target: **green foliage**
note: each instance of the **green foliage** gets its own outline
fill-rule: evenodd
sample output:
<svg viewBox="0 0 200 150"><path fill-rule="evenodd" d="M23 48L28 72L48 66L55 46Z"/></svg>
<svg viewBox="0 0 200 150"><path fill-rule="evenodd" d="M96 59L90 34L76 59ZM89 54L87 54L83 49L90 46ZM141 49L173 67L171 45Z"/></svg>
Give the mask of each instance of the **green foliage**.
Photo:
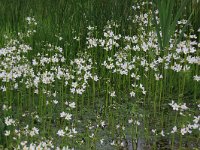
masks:
<svg viewBox="0 0 200 150"><path fill-rule="evenodd" d="M199 79L198 46L194 44L196 41L193 31L189 29L190 22L199 27L198 19L199 10L194 1L186 0L154 0L153 7L150 2L144 3L138 0L23 0L0 0L0 47L0 63L0 105L0 109L4 103L6 108L0 112L3 116L0 120L0 148L19 145L22 140L35 143L51 139L56 146L62 146L67 145L82 149L93 149L101 147L113 149L110 143L116 141L114 148L122 148L121 143L131 141L136 150L138 142L142 137L149 147L153 143L156 150L157 141L163 138L167 139L169 148L171 143L182 142L181 129L192 123L194 116L198 116L200 89ZM188 20L184 27L177 26L177 22L184 18ZM185 134L183 139L187 140L189 136L194 138L199 132ZM7 74L12 75L14 71L19 72L16 77L12 76L13 80L7 80ZM177 126L178 130L175 134L171 134L172 126ZM33 127L39 128L39 132L33 135ZM35 20L32 24L27 24L27 18ZM79 132L73 135L72 128ZM193 145L199 142L190 139ZM103 137L106 144L100 144ZM175 30L181 31L176 37ZM172 37L176 44L169 42ZM68 133L64 136L57 131ZM22 133L18 137L16 129ZM28 31L34 32L29 36ZM16 43L10 39L17 39ZM12 137L18 138L15 142ZM189 32L184 38L183 34ZM195 82L194 78L195 74L197 78ZM8 117L6 123L4 117ZM189 109L185 108L187 103ZM158 9L159 13L154 12Z"/></svg>
<svg viewBox="0 0 200 150"><path fill-rule="evenodd" d="M176 4L177 4L175 0L154 0L154 7L153 11L154 17L154 22L156 27L157 35L159 39L160 48L163 50L164 49L168 47L169 45L170 38L174 35L176 28L177 23L178 21L183 15L185 11L185 9L189 4L192 1L188 0L185 0L181 1L180 7L179 4L176 6ZM160 18L159 23L157 21L155 12L158 8L159 20ZM176 11L175 7L175 5L178 9ZM191 16L191 14L189 18L190 20ZM180 38L182 38L181 35ZM183 30L182 33L184 32Z"/></svg>

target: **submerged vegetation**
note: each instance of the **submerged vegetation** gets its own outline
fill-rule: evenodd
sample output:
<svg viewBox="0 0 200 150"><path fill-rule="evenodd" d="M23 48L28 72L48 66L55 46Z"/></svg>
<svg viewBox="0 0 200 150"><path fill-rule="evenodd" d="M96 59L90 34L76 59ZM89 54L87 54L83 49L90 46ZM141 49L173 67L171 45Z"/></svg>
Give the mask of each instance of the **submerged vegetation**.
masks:
<svg viewBox="0 0 200 150"><path fill-rule="evenodd" d="M66 1L62 0L55 1L51 0L40 1L2 0L0 4L0 35L0 129L0 149L33 150L45 149L67 150L76 149L80 150L95 149L99 150L120 149L192 149L197 150L200 146L200 46L199 39L200 31L198 19L199 13L199 0L186 1L155 1L151 2L145 1L128 0L124 2L120 1L70 0Z"/></svg>

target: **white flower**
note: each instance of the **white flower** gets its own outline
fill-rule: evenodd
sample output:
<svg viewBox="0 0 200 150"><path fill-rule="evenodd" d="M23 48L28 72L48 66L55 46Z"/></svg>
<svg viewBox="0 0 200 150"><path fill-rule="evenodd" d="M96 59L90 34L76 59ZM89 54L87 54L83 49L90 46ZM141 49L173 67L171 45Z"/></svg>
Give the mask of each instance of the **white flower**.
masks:
<svg viewBox="0 0 200 150"><path fill-rule="evenodd" d="M30 133L29 133L32 138L35 134L35 132L34 131L30 131Z"/></svg>
<svg viewBox="0 0 200 150"><path fill-rule="evenodd" d="M184 103L184 104L179 107L183 110L182 111L189 109L188 108L188 106L187 108L186 103Z"/></svg>
<svg viewBox="0 0 200 150"><path fill-rule="evenodd" d="M199 124L194 124L193 123L192 128L195 129L199 128Z"/></svg>
<svg viewBox="0 0 200 150"><path fill-rule="evenodd" d="M177 132L177 128L178 127L174 126L171 132L172 133L173 133Z"/></svg>
<svg viewBox="0 0 200 150"><path fill-rule="evenodd" d="M61 119L62 118L66 116L66 114L67 113L63 112L61 113L60 114Z"/></svg>
<svg viewBox="0 0 200 150"><path fill-rule="evenodd" d="M140 122L139 121L135 121L135 124L139 126L140 124Z"/></svg>
<svg viewBox="0 0 200 150"><path fill-rule="evenodd" d="M186 128L181 128L181 134L183 135L187 133L187 132Z"/></svg>
<svg viewBox="0 0 200 150"><path fill-rule="evenodd" d="M97 75L96 74L93 78L94 81L98 81L99 80Z"/></svg>
<svg viewBox="0 0 200 150"><path fill-rule="evenodd" d="M178 111L180 106L172 100L171 104L170 102L169 104L173 109L174 110Z"/></svg>
<svg viewBox="0 0 200 150"><path fill-rule="evenodd" d="M33 66L39 65L38 64L38 63L34 58L32 61Z"/></svg>
<svg viewBox="0 0 200 150"><path fill-rule="evenodd" d="M72 87L76 89L76 88L78 85L78 83L76 82L72 82Z"/></svg>
<svg viewBox="0 0 200 150"><path fill-rule="evenodd" d="M75 88L71 88L70 90L72 94L73 93L74 94L76 90Z"/></svg>
<svg viewBox="0 0 200 150"><path fill-rule="evenodd" d="M115 97L116 96L115 91L111 92L110 95L111 97Z"/></svg>
<svg viewBox="0 0 200 150"><path fill-rule="evenodd" d="M135 92L131 91L130 94L131 97L135 97Z"/></svg>
<svg viewBox="0 0 200 150"><path fill-rule="evenodd" d="M72 114L66 113L65 119L67 120L71 120Z"/></svg>
<svg viewBox="0 0 200 150"><path fill-rule="evenodd" d="M200 116L196 117L198 116L194 116L194 118L193 122L197 124L200 120Z"/></svg>
<svg viewBox="0 0 200 150"><path fill-rule="evenodd" d="M66 105L70 104L66 101L65 104Z"/></svg>
<svg viewBox="0 0 200 150"><path fill-rule="evenodd" d="M119 123L117 126L116 124L116 129L120 128L120 127Z"/></svg>
<svg viewBox="0 0 200 150"><path fill-rule="evenodd" d="M146 91L144 90L141 92L145 95L146 95Z"/></svg>
<svg viewBox="0 0 200 150"><path fill-rule="evenodd" d="M14 126L15 122L12 118L8 117L6 117L5 119L5 123L8 127L9 126L13 124Z"/></svg>
<svg viewBox="0 0 200 150"><path fill-rule="evenodd" d="M58 130L57 135L62 137L66 134L65 133L62 129L60 130Z"/></svg>
<svg viewBox="0 0 200 150"><path fill-rule="evenodd" d="M63 38L60 36L57 38L61 41Z"/></svg>
<svg viewBox="0 0 200 150"><path fill-rule="evenodd" d="M133 120L132 118L128 120L129 125L130 124L134 121Z"/></svg>
<svg viewBox="0 0 200 150"><path fill-rule="evenodd" d="M113 139L112 143L110 143L113 147L115 145L115 141Z"/></svg>
<svg viewBox="0 0 200 150"><path fill-rule="evenodd" d="M71 120L72 114L67 113L63 112L61 114L60 112L60 117L63 118L65 118L67 120Z"/></svg>
<svg viewBox="0 0 200 150"><path fill-rule="evenodd" d="M11 135L10 134L10 130L6 130L4 135L7 136Z"/></svg>
<svg viewBox="0 0 200 150"><path fill-rule="evenodd" d="M34 128L33 126L32 131L34 131L35 134L39 134L39 129L35 127Z"/></svg>
<svg viewBox="0 0 200 150"><path fill-rule="evenodd" d="M72 132L75 134L77 134L77 132L75 128L72 128Z"/></svg>
<svg viewBox="0 0 200 150"><path fill-rule="evenodd" d="M74 108L75 108L75 102L73 102L69 104L69 107Z"/></svg>
<svg viewBox="0 0 200 150"><path fill-rule="evenodd" d="M121 141L120 146L124 147L126 145L124 144L126 143L122 142Z"/></svg>
<svg viewBox="0 0 200 150"><path fill-rule="evenodd" d="M156 131L156 129L152 129L152 133L155 133Z"/></svg>
<svg viewBox="0 0 200 150"><path fill-rule="evenodd" d="M200 76L195 75L194 77L193 77L195 81L199 82L200 80Z"/></svg>
<svg viewBox="0 0 200 150"><path fill-rule="evenodd" d="M92 133L92 134L88 136L91 138L95 137L94 136L94 133Z"/></svg>
<svg viewBox="0 0 200 150"><path fill-rule="evenodd" d="M58 104L58 101L57 100L53 100L54 105L55 104Z"/></svg>
<svg viewBox="0 0 200 150"><path fill-rule="evenodd" d="M155 77L157 81L163 78L162 74L155 74Z"/></svg>
<svg viewBox="0 0 200 150"><path fill-rule="evenodd" d="M105 121L101 121L101 126L104 127L105 125Z"/></svg>
<svg viewBox="0 0 200 150"><path fill-rule="evenodd" d="M105 139L100 139L100 143L103 144L104 140Z"/></svg>
<svg viewBox="0 0 200 150"><path fill-rule="evenodd" d="M66 126L65 129L67 132L69 130L68 126Z"/></svg>
<svg viewBox="0 0 200 150"><path fill-rule="evenodd" d="M163 136L165 136L163 129L160 134Z"/></svg>

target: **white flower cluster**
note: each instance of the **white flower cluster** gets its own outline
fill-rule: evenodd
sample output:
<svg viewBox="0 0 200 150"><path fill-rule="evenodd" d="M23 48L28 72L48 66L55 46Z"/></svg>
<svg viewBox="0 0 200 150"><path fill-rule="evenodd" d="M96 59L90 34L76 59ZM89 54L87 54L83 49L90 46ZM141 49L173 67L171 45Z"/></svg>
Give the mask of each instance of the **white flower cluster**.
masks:
<svg viewBox="0 0 200 150"><path fill-rule="evenodd" d="M197 130L195 131L200 132L200 116L194 116L193 122L188 124L181 128L181 131L180 131L182 135L185 135L187 133L192 133L193 130Z"/></svg>
<svg viewBox="0 0 200 150"><path fill-rule="evenodd" d="M185 124L186 123L181 124L181 127L178 128L177 126L174 126L172 129L171 133L173 134L180 131L181 134L184 135L188 133L191 134L193 130L197 131L195 133L200 131L200 117L197 113L197 115L194 114L192 122L190 121ZM179 105L173 101L170 103L168 104L174 109L172 110L179 111L180 111L181 116L182 114L182 112L190 109L186 106L186 103L182 104L179 104ZM183 115L184 117L187 115ZM191 116L191 114L188 115Z"/></svg>
<svg viewBox="0 0 200 150"><path fill-rule="evenodd" d="M128 72L135 68L134 61L135 63L135 59L134 57L132 61L128 61L127 58L128 60L127 56L128 57L126 53L122 52L119 52L114 55L114 59L113 59L109 57L108 60L103 62L103 67L104 65L107 69L112 70L113 70L112 72L114 73L118 73L122 75L128 75Z"/></svg>
<svg viewBox="0 0 200 150"><path fill-rule="evenodd" d="M86 54L84 54L79 58L77 58L71 61L70 64L72 66L73 66L71 71L73 82L72 80L70 89L71 93L76 94L82 95L84 91L85 91L88 84L89 80L92 80L97 81L98 80L98 76L97 75L92 73L93 65L92 59Z"/></svg>
<svg viewBox="0 0 200 150"><path fill-rule="evenodd" d="M200 81L200 74L198 77L198 75L194 75L196 76L193 76L194 80L198 82Z"/></svg>
<svg viewBox="0 0 200 150"><path fill-rule="evenodd" d="M61 129L57 131L57 135L60 137L65 137L66 136L71 138L74 137L75 134L77 134L77 132L75 128L70 129L67 127L66 126L65 130Z"/></svg>
<svg viewBox="0 0 200 150"><path fill-rule="evenodd" d="M127 76L131 75L131 81L136 82L142 78L148 78L147 74L154 73L155 79L157 81L163 80L165 77L163 73L163 68L167 73L171 70L175 73L187 73L191 71L194 66L200 66L200 58L197 51L198 47L197 36L192 32L188 34L184 34L183 40L176 44L176 39L179 38L183 25L186 24L187 20L180 20L178 23L178 29L172 37L169 42L169 47L166 49L160 49L157 34L154 27L151 25L152 19L152 12L146 13L134 16L133 23L137 24L138 28L134 34L130 35L124 35L118 34L116 29L120 26L115 23L116 22L111 21L106 25L103 31L103 37L96 37L95 31L96 27L88 27L89 31L87 40L88 48L99 47L107 51L112 51L107 53L107 59L103 61L102 65L113 73L122 75ZM136 92L135 90L130 90L130 96L134 97ZM200 76L196 75L192 78L196 81L200 81L199 77ZM134 10L140 9L139 5L133 7ZM146 26L149 26L148 30L146 30ZM147 93L143 89L143 94ZM147 3L143 3L145 6ZM150 5L153 3L148 3Z"/></svg>
<svg viewBox="0 0 200 150"><path fill-rule="evenodd" d="M16 121L9 116L4 118L5 122L6 127L7 126L11 126L11 125L15 126L16 125Z"/></svg>
<svg viewBox="0 0 200 150"><path fill-rule="evenodd" d="M0 79L2 82L0 90L6 91L7 90L6 83L10 82L12 83L11 90L16 89L18 89L19 83L24 83L28 88L30 85L29 78L34 76L34 72L32 67L31 67L30 63L26 58L27 53L33 49L28 45L24 44L20 44L20 42L16 40L11 40L7 45L5 48L1 48L0 51Z"/></svg>
<svg viewBox="0 0 200 150"><path fill-rule="evenodd" d="M34 142L30 143L27 141L21 141L19 145L15 148L13 149L16 150L42 150L42 149L46 150L50 150L55 148L55 146L53 145L51 140L42 140L39 142Z"/></svg>
<svg viewBox="0 0 200 150"><path fill-rule="evenodd" d="M172 100L172 102L168 104L173 108L173 110L177 111L181 110L179 111L184 111L188 109L188 106L187 108L186 103L182 104L179 104L179 105Z"/></svg>
<svg viewBox="0 0 200 150"><path fill-rule="evenodd" d="M37 23L34 17L27 17L26 20L28 29L27 30L25 33L18 33L18 35L20 38L27 37L31 37L35 32L36 34L36 30L35 29L37 25Z"/></svg>
<svg viewBox="0 0 200 150"><path fill-rule="evenodd" d="M104 31L104 39L99 39L95 37L92 36L94 36L93 32L95 31L95 27L90 27L89 25L88 30L89 30L86 44L88 49L98 47L102 47L104 50L109 51L116 47L119 47L119 43L118 42L120 38L121 40L121 34L115 34L112 29L112 27L118 28L118 26L115 22L111 21L108 21L108 25L105 26Z"/></svg>
<svg viewBox="0 0 200 150"><path fill-rule="evenodd" d="M71 87L70 90L72 93L76 93L81 95L85 90L87 86L89 80L98 81L98 76L92 73L92 67L93 63L91 58L85 54L82 57L72 60L69 67L66 66L62 48L54 45L48 44L44 47L46 53L39 53L32 59L32 63L29 59L29 51L33 49L28 45L24 44L20 44L20 42L15 40L11 40L8 45L4 48L0 49L0 80L3 82L1 86L2 91L7 91L6 82L12 82L10 89L18 89L20 83L21 84L26 85L26 88L34 87L36 93L38 93L40 85L50 85L53 87L55 84L55 82L61 81L65 83L65 86L68 86L69 82Z"/></svg>
<svg viewBox="0 0 200 150"><path fill-rule="evenodd" d="M58 96L57 94L58 89L54 88L56 84L61 84L64 88L70 87L74 88L77 93L82 94L85 90L86 86L90 79L96 81L98 80L98 76L92 73L93 63L91 58L86 54L78 59L74 59L69 66L66 65L66 61L63 50L61 47L53 45L48 43L43 46L38 53L32 54L33 48L25 42L24 38L29 38L32 34L28 33L19 33L19 37L18 40L12 39L6 39L8 40L4 47L0 49L0 89L2 92L2 94L7 93L7 91L13 90L15 92L21 92L28 89L28 91L36 94L40 94L42 93L49 98L44 100L47 106L52 99L52 104L56 104L61 103L57 100ZM61 149L66 150L71 148L65 147L60 148L53 145L54 140L50 141L43 141L44 138L40 135L41 131L37 126L44 121L39 116L37 111L29 114L29 111L25 112L26 113L22 112L21 116L24 120L20 120L20 125L19 123L19 119L13 119L13 117L6 115L13 111L11 105L10 107L7 103L2 105L2 109L5 113L3 113L4 118L4 122L6 126L6 130L4 130L4 136L10 139L11 135L14 141L21 141L20 145L15 146L15 150L22 149L57 149ZM71 126L72 112L68 113L63 111L60 115L60 117L64 118L69 121L68 125ZM32 30L37 24L34 18L29 17L25 20L27 20L29 26L32 26L28 29ZM66 133L65 136L74 137L77 132L74 127L71 129L65 130ZM74 109L77 105L73 102L66 102L67 110ZM26 123L28 117L31 117L32 121L31 125ZM11 101L24 99L20 97L12 98ZM28 141L23 141L23 139L31 139L32 144ZM35 102L35 97L31 97ZM77 83L76 87L74 87L75 83ZM54 121L50 116L47 120L50 118ZM34 109L36 108L38 109L37 105ZM57 117L59 118L59 112ZM26 124L24 128L24 123Z"/></svg>

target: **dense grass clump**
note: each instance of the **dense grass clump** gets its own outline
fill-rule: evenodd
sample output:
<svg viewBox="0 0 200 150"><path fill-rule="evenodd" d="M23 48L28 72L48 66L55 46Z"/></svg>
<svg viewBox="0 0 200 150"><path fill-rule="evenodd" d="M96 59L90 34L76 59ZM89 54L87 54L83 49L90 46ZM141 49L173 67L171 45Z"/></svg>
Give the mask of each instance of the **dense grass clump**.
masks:
<svg viewBox="0 0 200 150"><path fill-rule="evenodd" d="M198 20L199 11L198 6L199 2L195 0L157 1L150 2L133 0L128 1L64 0L47 0L43 1L25 0L0 0L0 28L0 85L0 149L45 149L100 149L198 149L200 137L200 61L199 40L200 30Z"/></svg>

